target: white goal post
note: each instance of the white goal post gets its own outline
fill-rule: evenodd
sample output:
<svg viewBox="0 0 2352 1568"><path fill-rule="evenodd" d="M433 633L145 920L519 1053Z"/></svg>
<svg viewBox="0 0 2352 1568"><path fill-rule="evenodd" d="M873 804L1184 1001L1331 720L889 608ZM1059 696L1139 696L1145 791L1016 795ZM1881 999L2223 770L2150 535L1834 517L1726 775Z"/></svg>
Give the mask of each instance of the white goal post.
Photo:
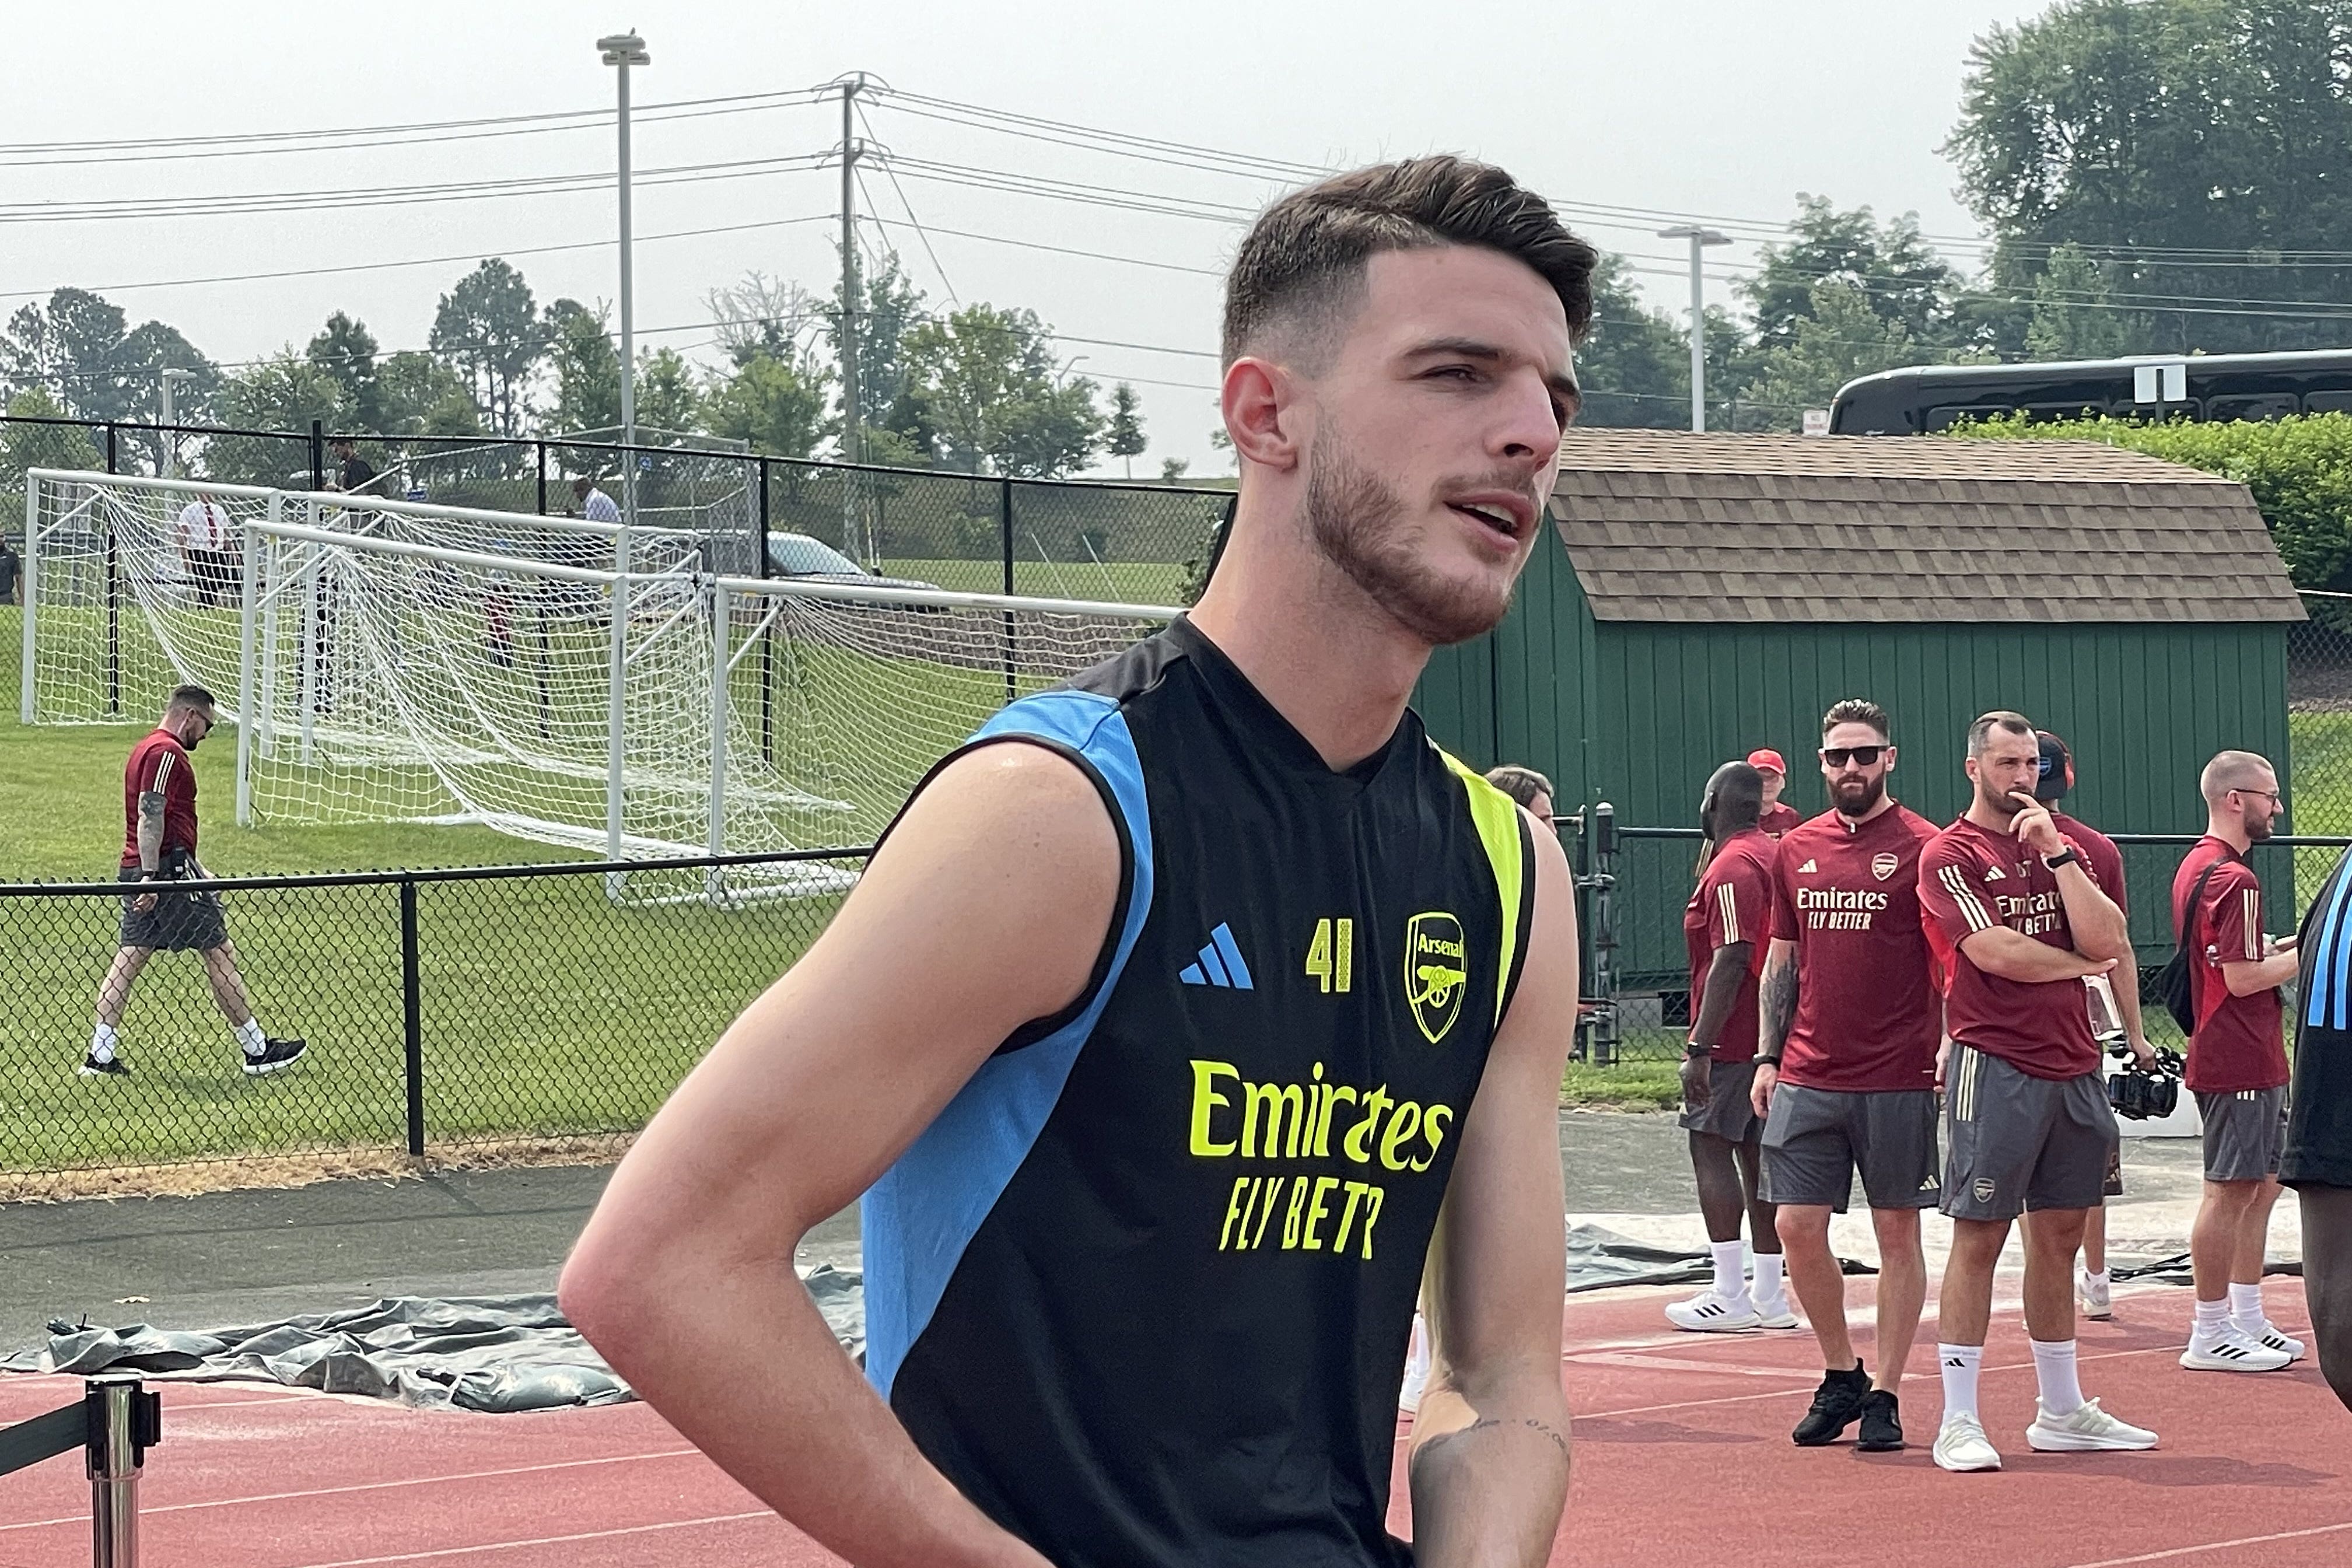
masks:
<svg viewBox="0 0 2352 1568"><path fill-rule="evenodd" d="M615 858L845 847L872 842L924 773L1010 698L1059 683L1167 623L1171 608L714 573L705 533L244 487L37 469L27 479L23 720L26 722L118 722L142 720L180 680L205 684L236 721L238 820L247 823L465 821ZM178 509L203 497L228 510L238 546L230 563L186 561L173 541ZM709 878L711 896L763 885L762 872ZM813 866L805 878L839 885L840 872Z"/></svg>

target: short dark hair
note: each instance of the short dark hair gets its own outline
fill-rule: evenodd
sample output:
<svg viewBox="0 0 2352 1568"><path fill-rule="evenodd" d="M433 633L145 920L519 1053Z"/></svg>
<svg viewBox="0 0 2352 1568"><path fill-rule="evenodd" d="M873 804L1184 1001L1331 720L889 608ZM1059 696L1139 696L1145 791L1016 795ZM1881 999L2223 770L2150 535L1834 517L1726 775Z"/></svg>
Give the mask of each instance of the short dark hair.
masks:
<svg viewBox="0 0 2352 1568"><path fill-rule="evenodd" d="M166 712L180 710L205 709L209 710L217 706L214 695L205 688L194 684L181 684L173 689L167 702Z"/></svg>
<svg viewBox="0 0 2352 1568"><path fill-rule="evenodd" d="M1823 737L1839 725L1846 723L1861 723L1868 725L1885 742L1892 742L1891 721L1884 708L1868 699L1848 698L1833 703L1824 713L1822 722L1822 733Z"/></svg>
<svg viewBox="0 0 2352 1568"><path fill-rule="evenodd" d="M1531 808L1535 798L1539 795L1551 799L1556 806L1556 794L1550 781L1538 770L1519 764L1503 764L1491 769L1484 777L1522 808Z"/></svg>
<svg viewBox="0 0 2352 1568"><path fill-rule="evenodd" d="M1319 317L1326 326L1353 300L1371 256L1382 252L1458 245L1486 247L1519 259L1546 279L1560 299L1572 341L1581 341L1591 321L1594 247L1568 231L1544 198L1520 186L1499 167L1451 155L1435 155L1357 169L1286 195L1262 213L1241 245L1227 278L1223 329L1223 363L1230 366L1270 322L1287 317Z"/></svg>
<svg viewBox="0 0 2352 1568"><path fill-rule="evenodd" d="M2032 721L2021 714L2010 710L1991 710L1981 715L1972 721L1967 732L1967 756L1971 759L1980 758L1985 752L1990 731L1997 728L2012 734L2035 736L2036 732Z"/></svg>

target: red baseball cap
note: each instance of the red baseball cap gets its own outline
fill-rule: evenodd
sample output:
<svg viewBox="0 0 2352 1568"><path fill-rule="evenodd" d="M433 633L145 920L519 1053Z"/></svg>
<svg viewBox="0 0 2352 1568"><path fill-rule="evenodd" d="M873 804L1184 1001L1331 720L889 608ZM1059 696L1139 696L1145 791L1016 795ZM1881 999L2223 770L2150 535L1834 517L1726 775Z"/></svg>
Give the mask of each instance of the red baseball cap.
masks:
<svg viewBox="0 0 2352 1568"><path fill-rule="evenodd" d="M1777 751L1767 748L1759 748L1750 752L1746 759L1748 765L1761 770L1769 770L1787 777L1788 772L1784 760Z"/></svg>

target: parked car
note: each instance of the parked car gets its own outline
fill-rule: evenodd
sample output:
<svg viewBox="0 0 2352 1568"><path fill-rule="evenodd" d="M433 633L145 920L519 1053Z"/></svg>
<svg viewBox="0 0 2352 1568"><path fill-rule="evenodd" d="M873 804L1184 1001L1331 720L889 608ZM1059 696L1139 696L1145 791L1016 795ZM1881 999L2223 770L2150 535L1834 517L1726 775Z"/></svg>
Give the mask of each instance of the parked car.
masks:
<svg viewBox="0 0 2352 1568"><path fill-rule="evenodd" d="M794 532L772 533L767 543L771 575L818 582L830 582L856 586L937 591L937 584L918 580L881 575L869 572L845 555L809 535Z"/></svg>

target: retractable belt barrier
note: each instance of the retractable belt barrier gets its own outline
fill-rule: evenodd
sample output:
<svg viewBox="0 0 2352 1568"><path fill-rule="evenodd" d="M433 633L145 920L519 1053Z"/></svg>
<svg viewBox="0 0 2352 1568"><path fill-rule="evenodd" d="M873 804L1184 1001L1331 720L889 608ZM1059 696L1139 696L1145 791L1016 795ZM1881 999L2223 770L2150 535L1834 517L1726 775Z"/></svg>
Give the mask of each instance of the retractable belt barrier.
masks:
<svg viewBox="0 0 2352 1568"><path fill-rule="evenodd" d="M143 1390L138 1378L106 1377L89 1380L82 1400L0 1431L0 1477L81 1447L92 1488L93 1568L137 1568L137 1489L146 1450L162 1441L160 1394Z"/></svg>

